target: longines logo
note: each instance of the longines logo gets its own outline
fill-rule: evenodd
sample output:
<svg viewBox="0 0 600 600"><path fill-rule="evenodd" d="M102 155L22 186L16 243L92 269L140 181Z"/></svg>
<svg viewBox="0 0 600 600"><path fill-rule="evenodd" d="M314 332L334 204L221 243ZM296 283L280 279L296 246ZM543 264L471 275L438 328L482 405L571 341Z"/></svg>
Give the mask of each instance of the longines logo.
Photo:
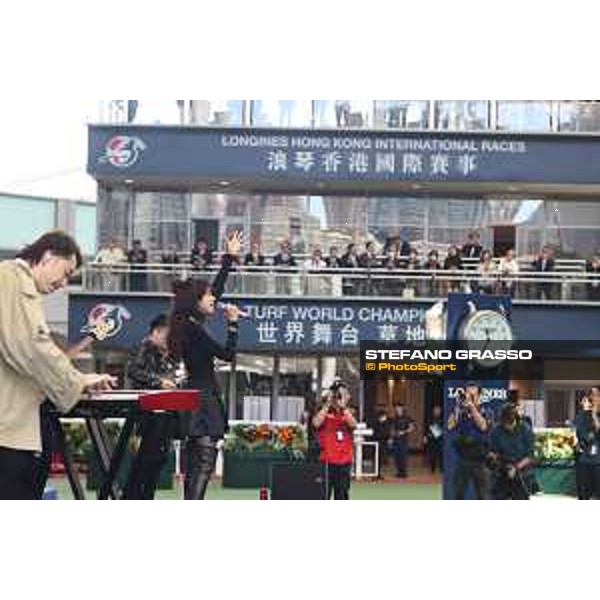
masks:
<svg viewBox="0 0 600 600"><path fill-rule="evenodd" d="M508 401L508 392L506 389L498 388L482 388L481 395L480 399L482 403L486 403L492 401ZM449 388L448 393L448 397L454 400L458 399L460 393L465 391L463 388Z"/></svg>

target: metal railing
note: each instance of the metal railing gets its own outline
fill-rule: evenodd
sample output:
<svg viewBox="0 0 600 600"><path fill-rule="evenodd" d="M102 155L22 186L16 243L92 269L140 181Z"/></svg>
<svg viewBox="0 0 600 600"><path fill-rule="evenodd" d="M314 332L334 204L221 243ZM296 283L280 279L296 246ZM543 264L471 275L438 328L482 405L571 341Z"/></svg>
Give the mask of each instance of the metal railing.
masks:
<svg viewBox="0 0 600 600"><path fill-rule="evenodd" d="M366 268L352 269L325 269L315 270L283 266L250 267L240 266L234 269L227 282L226 293L230 295L276 297L362 297L367 298L378 297L412 299L443 299L451 292L478 292L486 294L509 294L516 300L523 300L558 303L587 302L600 303L600 274L584 272L580 269L563 269L551 272L522 271L514 274L504 274L500 272L480 273L474 270L446 270ZM109 266L92 264L84 268L82 282L84 290L90 292L123 293L171 293L174 281L195 278L212 280L220 267L196 269L186 265L146 265L142 268L123 264Z"/></svg>
<svg viewBox="0 0 600 600"><path fill-rule="evenodd" d="M266 101L254 100L217 101L203 100L187 101L185 110L177 110L175 100L172 106L172 116L159 124L166 125L260 127L330 129L375 129L411 130L426 129L444 131L462 130L467 131L600 132L600 100L433 100L391 100L349 101L333 100L292 101L268 101L271 108L262 105ZM100 121L112 124L156 124L159 116L127 111L129 103L137 101L110 101L102 111Z"/></svg>

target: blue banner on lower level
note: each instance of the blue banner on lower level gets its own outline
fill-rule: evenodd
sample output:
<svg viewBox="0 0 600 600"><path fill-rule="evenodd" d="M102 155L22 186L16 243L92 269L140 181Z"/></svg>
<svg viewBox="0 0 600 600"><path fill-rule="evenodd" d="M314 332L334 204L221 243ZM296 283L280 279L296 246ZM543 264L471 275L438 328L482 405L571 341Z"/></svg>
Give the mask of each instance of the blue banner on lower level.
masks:
<svg viewBox="0 0 600 600"><path fill-rule="evenodd" d="M241 322L239 345L239 352L281 354L310 353L328 355L353 354L360 352L360 341L420 341L425 339L426 312L432 305L426 302L382 301L375 298L369 301L348 299L341 300L265 299L234 299L250 316ZM150 323L158 314L170 312L171 298L166 295L92 294L80 293L71 295L69 309L69 337L72 342L80 338L92 327L107 347L128 348L139 344L146 334ZM515 304L513 308L514 338L522 340L593 340L600 329L600 310L593 306L548 306ZM225 341L225 326L222 315L217 314L208 325L215 339Z"/></svg>

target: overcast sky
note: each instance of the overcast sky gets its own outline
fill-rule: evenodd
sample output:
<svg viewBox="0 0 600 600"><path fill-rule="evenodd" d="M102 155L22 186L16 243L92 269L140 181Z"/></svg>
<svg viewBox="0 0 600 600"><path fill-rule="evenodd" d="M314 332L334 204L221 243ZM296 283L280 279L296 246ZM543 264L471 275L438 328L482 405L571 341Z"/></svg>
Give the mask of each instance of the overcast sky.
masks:
<svg viewBox="0 0 600 600"><path fill-rule="evenodd" d="M43 196L94 200L95 196L95 181L85 173L87 153L86 123L96 121L101 117L101 100L60 99L28 97L24 99L6 97L0 100L0 193L5 192ZM144 122L176 123L177 119L176 100L140 100L139 121Z"/></svg>
<svg viewBox="0 0 600 600"><path fill-rule="evenodd" d="M95 195L95 183L85 172L86 156L86 123L98 118L99 102L95 101L28 97L24 99L12 98L5 95L0 102L0 192L8 192L46 196L93 199Z"/></svg>

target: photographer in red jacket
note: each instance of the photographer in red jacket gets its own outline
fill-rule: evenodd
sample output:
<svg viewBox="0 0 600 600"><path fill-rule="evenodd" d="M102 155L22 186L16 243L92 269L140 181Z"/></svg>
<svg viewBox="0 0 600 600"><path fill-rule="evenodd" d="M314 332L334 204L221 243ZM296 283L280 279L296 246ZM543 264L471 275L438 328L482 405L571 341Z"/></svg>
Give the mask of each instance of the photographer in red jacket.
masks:
<svg viewBox="0 0 600 600"><path fill-rule="evenodd" d="M330 499L333 492L335 500L349 500L354 445L353 440L353 433L356 426L356 421L352 412L349 407L351 397L347 386L342 382L338 381L333 384L326 396L323 406L313 419L313 424L318 433L321 450L320 461L326 468L327 478L326 500Z"/></svg>

